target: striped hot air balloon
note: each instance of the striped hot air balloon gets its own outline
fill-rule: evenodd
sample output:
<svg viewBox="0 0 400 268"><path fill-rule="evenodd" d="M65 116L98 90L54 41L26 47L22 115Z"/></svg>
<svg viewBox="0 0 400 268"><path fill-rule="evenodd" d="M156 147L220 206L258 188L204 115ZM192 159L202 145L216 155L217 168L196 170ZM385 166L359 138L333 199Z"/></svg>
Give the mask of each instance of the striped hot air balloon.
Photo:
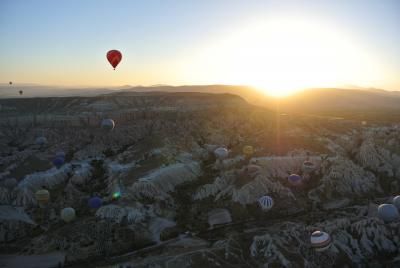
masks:
<svg viewBox="0 0 400 268"><path fill-rule="evenodd" d="M35 194L36 200L38 202L39 206L44 206L48 203L50 198L50 194L48 190L44 189L40 189L42 190L38 190Z"/></svg>
<svg viewBox="0 0 400 268"><path fill-rule="evenodd" d="M273 198L269 196L263 196L258 200L260 207L263 209L261 210L267 211L269 210L273 207L274 203Z"/></svg>
<svg viewBox="0 0 400 268"><path fill-rule="evenodd" d="M310 239L311 243L311 245L315 250L320 252L323 251L327 250L331 245L331 238L329 234L325 232L321 231L317 231L313 232Z"/></svg>

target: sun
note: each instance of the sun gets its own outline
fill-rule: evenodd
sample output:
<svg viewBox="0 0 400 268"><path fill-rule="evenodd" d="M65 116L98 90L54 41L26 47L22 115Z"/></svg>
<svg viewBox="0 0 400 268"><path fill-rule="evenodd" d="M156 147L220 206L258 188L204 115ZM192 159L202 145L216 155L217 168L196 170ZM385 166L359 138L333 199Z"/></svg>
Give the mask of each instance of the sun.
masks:
<svg viewBox="0 0 400 268"><path fill-rule="evenodd" d="M250 85L255 87L270 95L277 96L285 96L308 87L332 87L348 83L361 85L372 83L381 72L377 63L371 59L371 53L366 53L361 44L329 24L303 19L274 18L266 21L258 21L223 37L202 50L195 62L195 72L198 81L212 81L216 83Z"/></svg>

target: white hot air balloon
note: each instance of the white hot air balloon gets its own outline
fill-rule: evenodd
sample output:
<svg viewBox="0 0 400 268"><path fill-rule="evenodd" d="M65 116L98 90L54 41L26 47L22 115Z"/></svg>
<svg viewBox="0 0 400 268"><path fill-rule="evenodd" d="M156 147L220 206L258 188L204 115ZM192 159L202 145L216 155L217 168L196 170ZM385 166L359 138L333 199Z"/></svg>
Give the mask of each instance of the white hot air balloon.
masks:
<svg viewBox="0 0 400 268"><path fill-rule="evenodd" d="M62 209L61 212L61 219L68 223L69 222L73 221L74 220L76 216L75 211L73 208L69 207Z"/></svg>
<svg viewBox="0 0 400 268"><path fill-rule="evenodd" d="M114 129L115 125L115 122L111 119L103 119L101 122L101 128L106 130L110 130Z"/></svg>
<svg viewBox="0 0 400 268"><path fill-rule="evenodd" d="M392 202L394 206L396 206L397 209L400 210L400 195L397 196L393 198L393 202Z"/></svg>
<svg viewBox="0 0 400 268"><path fill-rule="evenodd" d="M263 197L259 198L258 202L263 211L267 211L271 209L273 207L274 203L273 198L269 196L261 196Z"/></svg>
<svg viewBox="0 0 400 268"><path fill-rule="evenodd" d="M221 159L221 160L226 158L227 157L229 152L228 151L227 149L223 147L221 147L217 148L214 152L215 156L219 159Z"/></svg>
<svg viewBox="0 0 400 268"><path fill-rule="evenodd" d="M327 250L331 245L331 238L329 234L325 232L321 231L316 231L314 232L313 232L310 239L311 245L315 250L320 252L323 251Z"/></svg>
<svg viewBox="0 0 400 268"><path fill-rule="evenodd" d="M381 204L378 208L378 214L379 218L383 220L385 222L391 222L395 220L399 219L399 213L396 207L392 204Z"/></svg>

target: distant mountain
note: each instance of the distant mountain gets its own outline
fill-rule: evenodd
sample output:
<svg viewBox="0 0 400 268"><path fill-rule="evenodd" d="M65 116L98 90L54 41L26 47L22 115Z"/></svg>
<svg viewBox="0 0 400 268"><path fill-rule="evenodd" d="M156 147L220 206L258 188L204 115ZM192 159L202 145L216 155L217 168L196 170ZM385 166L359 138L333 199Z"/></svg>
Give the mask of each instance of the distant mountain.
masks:
<svg viewBox="0 0 400 268"><path fill-rule="evenodd" d="M280 111L287 112L314 112L352 110L356 111L375 110L400 110L400 91L387 91L382 89L370 88L363 88L354 86L350 89L334 88L320 88L308 89L283 98L278 99L267 95L251 87L247 86L217 85L193 85L173 86L165 85L143 86L133 86L125 85L120 87L100 88L67 88L44 86L30 84L16 85L0 85L0 98L46 97L79 96L118 95L128 95L132 93L145 92L192 92L222 94L228 93L237 95L243 98L250 103L266 107L270 109L275 109L279 107ZM23 89L24 93L23 96L19 96L18 91Z"/></svg>
<svg viewBox="0 0 400 268"><path fill-rule="evenodd" d="M388 91L380 89L370 88L349 89L333 88L326 88L308 89L280 99L268 96L257 90L248 86L213 85L195 86L163 86L142 87L142 86L125 89L124 92L148 92L152 91L169 92L191 92L214 93L218 94L225 93L235 94L242 97L252 104L264 106L271 109L279 108L281 111L294 112L300 112L304 111L309 112L325 111L348 110L388 109L396 109L400 110L400 91ZM120 91L111 93L112 94L120 94Z"/></svg>
<svg viewBox="0 0 400 268"><path fill-rule="evenodd" d="M36 84L31 84L24 83L20 84L15 84L11 85L7 84L0 84L0 98L19 98L42 97L53 97L76 96L95 96L101 94L112 92L115 89L111 88L72 88L66 87L48 86ZM119 89L124 89L129 88L132 86L124 86ZM23 90L23 94L21 97L18 91Z"/></svg>
<svg viewBox="0 0 400 268"><path fill-rule="evenodd" d="M378 89L349 89L327 88L322 89L309 89L281 99L276 102L282 110L289 111L294 111L298 112L305 111L309 112L326 111L357 110L372 110L393 109L400 110L400 91L389 91ZM267 100L264 105L271 105L271 100Z"/></svg>

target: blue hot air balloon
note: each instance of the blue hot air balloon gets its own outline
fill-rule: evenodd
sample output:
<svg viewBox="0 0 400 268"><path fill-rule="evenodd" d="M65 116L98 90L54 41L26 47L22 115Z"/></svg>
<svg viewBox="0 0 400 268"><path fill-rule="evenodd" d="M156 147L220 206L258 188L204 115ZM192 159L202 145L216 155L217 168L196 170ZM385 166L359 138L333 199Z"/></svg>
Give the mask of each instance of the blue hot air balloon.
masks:
<svg viewBox="0 0 400 268"><path fill-rule="evenodd" d="M386 223L394 221L398 219L399 219L399 213L396 207L392 204L381 204L378 208L378 216Z"/></svg>
<svg viewBox="0 0 400 268"><path fill-rule="evenodd" d="M64 158L56 157L52 162L54 166L58 167L57 168L61 167L64 163L65 162Z"/></svg>
<svg viewBox="0 0 400 268"><path fill-rule="evenodd" d="M267 196L263 196L258 200L260 207L261 205L262 210L266 211L270 210L273 206L274 202L272 198L273 197Z"/></svg>
<svg viewBox="0 0 400 268"><path fill-rule="evenodd" d="M97 197L93 197L89 199L88 204L90 208L96 209L102 206L102 200L101 198L96 196Z"/></svg>
<svg viewBox="0 0 400 268"><path fill-rule="evenodd" d="M293 185L297 186L302 184L302 177L296 174L291 174L288 178L289 183Z"/></svg>

